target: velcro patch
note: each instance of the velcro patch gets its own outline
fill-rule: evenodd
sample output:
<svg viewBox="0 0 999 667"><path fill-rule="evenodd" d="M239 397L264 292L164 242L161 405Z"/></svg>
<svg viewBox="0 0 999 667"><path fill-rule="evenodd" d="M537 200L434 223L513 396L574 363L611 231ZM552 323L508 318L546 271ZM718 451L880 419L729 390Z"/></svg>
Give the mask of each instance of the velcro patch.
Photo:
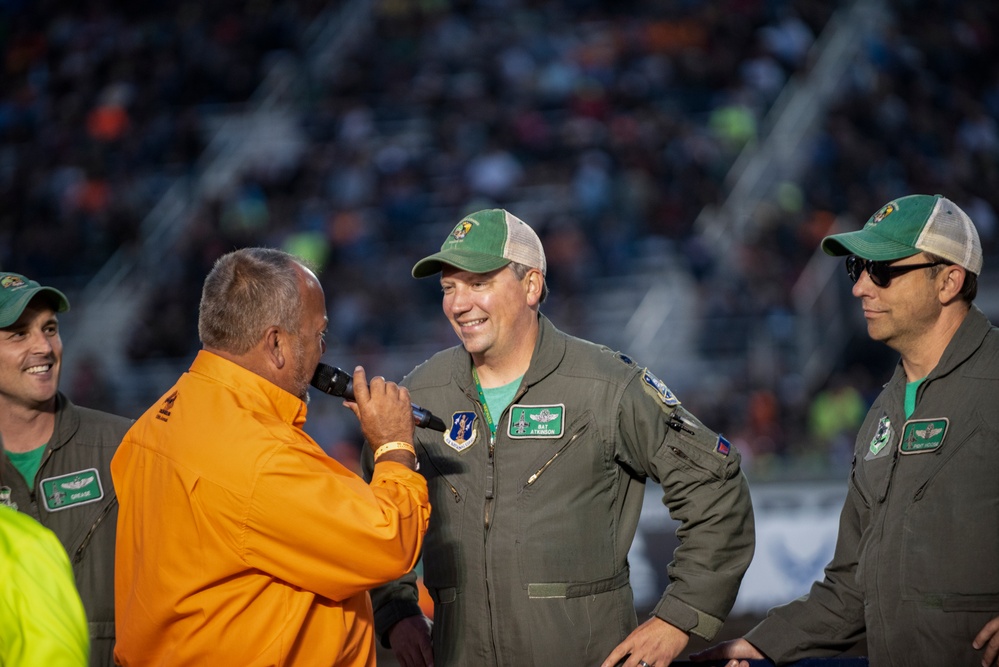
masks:
<svg viewBox="0 0 999 667"><path fill-rule="evenodd" d="M934 451L940 448L944 440L949 422L947 418L915 420L908 421L904 424L902 437L899 446L901 454L920 454Z"/></svg>
<svg viewBox="0 0 999 667"><path fill-rule="evenodd" d="M49 512L60 511L74 506L96 502L102 499L104 495L99 473L96 467L59 476L43 479L40 483L44 505Z"/></svg>
<svg viewBox="0 0 999 667"><path fill-rule="evenodd" d="M511 407L509 421L508 436L512 438L558 438L562 436L564 431L564 404L532 406L516 404Z"/></svg>
<svg viewBox="0 0 999 667"><path fill-rule="evenodd" d="M865 456L865 460L870 460L877 456L893 438L893 430L890 420L887 415L881 417L875 433L869 445L869 453Z"/></svg>

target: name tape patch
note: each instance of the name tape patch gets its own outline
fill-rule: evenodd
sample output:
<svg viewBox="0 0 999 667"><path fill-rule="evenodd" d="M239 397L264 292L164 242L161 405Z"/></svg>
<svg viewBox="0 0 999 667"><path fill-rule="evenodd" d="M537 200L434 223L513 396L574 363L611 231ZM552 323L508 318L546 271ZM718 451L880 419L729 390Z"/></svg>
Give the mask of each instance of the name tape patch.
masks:
<svg viewBox="0 0 999 667"><path fill-rule="evenodd" d="M99 473L96 467L59 476L43 479L40 483L44 504L49 513L64 510L74 506L96 502L102 499L104 495Z"/></svg>
<svg viewBox="0 0 999 667"><path fill-rule="evenodd" d="M564 431L564 404L548 405L526 405L516 404L511 407L509 421L508 436L512 438L558 438L562 436Z"/></svg>
<svg viewBox="0 0 999 667"><path fill-rule="evenodd" d="M935 419L912 420L904 423L903 432L899 447L902 454L920 454L934 451L940 448L944 440L949 423L948 418L939 418Z"/></svg>

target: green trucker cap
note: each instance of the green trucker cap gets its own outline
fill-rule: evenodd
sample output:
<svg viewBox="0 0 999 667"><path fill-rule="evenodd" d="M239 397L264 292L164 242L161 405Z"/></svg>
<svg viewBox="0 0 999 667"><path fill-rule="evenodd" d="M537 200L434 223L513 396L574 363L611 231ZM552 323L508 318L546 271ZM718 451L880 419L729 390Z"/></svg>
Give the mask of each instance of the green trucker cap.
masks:
<svg viewBox="0 0 999 667"><path fill-rule="evenodd" d="M440 251L422 259L413 266L412 275L416 278L428 277L441 271L443 263L474 273L488 273L514 262L538 269L546 275L546 258L540 239L531 227L504 209L487 209L465 216L453 229L442 244Z"/></svg>
<svg viewBox="0 0 999 667"><path fill-rule="evenodd" d="M874 261L890 261L913 255L923 251L943 258L977 275L982 271L983 254L978 232L968 215L952 201L940 195L933 196L917 194L899 198L885 205L870 217L862 229L828 236L821 242L822 249L829 255L838 256L851 254Z"/></svg>
<svg viewBox="0 0 999 667"><path fill-rule="evenodd" d="M63 312L69 310L69 302L65 295L57 289L44 286L22 275L14 273L0 272L0 328L7 327L15 323L33 298L41 293L49 296L57 312Z"/></svg>

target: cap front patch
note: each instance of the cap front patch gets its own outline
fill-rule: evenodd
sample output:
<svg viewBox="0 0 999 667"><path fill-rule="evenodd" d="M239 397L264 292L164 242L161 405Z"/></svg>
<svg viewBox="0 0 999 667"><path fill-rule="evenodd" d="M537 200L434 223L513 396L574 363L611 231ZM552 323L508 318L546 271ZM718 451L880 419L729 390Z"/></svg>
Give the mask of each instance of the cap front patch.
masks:
<svg viewBox="0 0 999 667"><path fill-rule="evenodd" d="M871 217L870 226L875 226L898 209L898 203L893 201L887 204Z"/></svg>
<svg viewBox="0 0 999 667"><path fill-rule="evenodd" d="M17 288L25 286L26 283L18 276L14 275L5 275L0 281L0 287L5 289L12 288Z"/></svg>
<svg viewBox="0 0 999 667"><path fill-rule="evenodd" d="M468 220L463 220L457 224L451 234L452 237L457 241L462 241L472 228L472 224Z"/></svg>
<svg viewBox="0 0 999 667"><path fill-rule="evenodd" d="M96 467L59 476L45 479L40 482L44 505L49 512L60 511L76 505L87 504L101 500L104 496L99 474Z"/></svg>
<svg viewBox="0 0 999 667"><path fill-rule="evenodd" d="M563 435L564 427L564 404L533 406L516 404L511 407L509 421L508 436L512 438L558 438Z"/></svg>
<svg viewBox="0 0 999 667"><path fill-rule="evenodd" d="M945 437L949 421L946 417L936 419L912 420L905 423L902 437L899 447L902 454L920 454L934 451L940 448Z"/></svg>

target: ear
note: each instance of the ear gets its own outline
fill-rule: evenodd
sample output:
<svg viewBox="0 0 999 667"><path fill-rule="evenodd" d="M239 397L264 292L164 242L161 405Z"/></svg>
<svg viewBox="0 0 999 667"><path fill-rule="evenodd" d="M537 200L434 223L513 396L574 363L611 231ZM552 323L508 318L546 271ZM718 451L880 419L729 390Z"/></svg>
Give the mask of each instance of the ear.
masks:
<svg viewBox="0 0 999 667"><path fill-rule="evenodd" d="M966 271L963 267L956 265L947 265L938 277L939 293L939 297L942 304L946 305L956 299L962 290L966 276Z"/></svg>
<svg viewBox="0 0 999 667"><path fill-rule="evenodd" d="M286 352L287 336L278 326L271 326L265 332L263 339L264 352L267 360L272 367L278 370L282 369L287 362Z"/></svg>
<svg viewBox="0 0 999 667"><path fill-rule="evenodd" d="M540 271L536 269L531 269L526 276L527 291L526 293L529 306L534 306L540 303L541 296L543 289L544 278Z"/></svg>

